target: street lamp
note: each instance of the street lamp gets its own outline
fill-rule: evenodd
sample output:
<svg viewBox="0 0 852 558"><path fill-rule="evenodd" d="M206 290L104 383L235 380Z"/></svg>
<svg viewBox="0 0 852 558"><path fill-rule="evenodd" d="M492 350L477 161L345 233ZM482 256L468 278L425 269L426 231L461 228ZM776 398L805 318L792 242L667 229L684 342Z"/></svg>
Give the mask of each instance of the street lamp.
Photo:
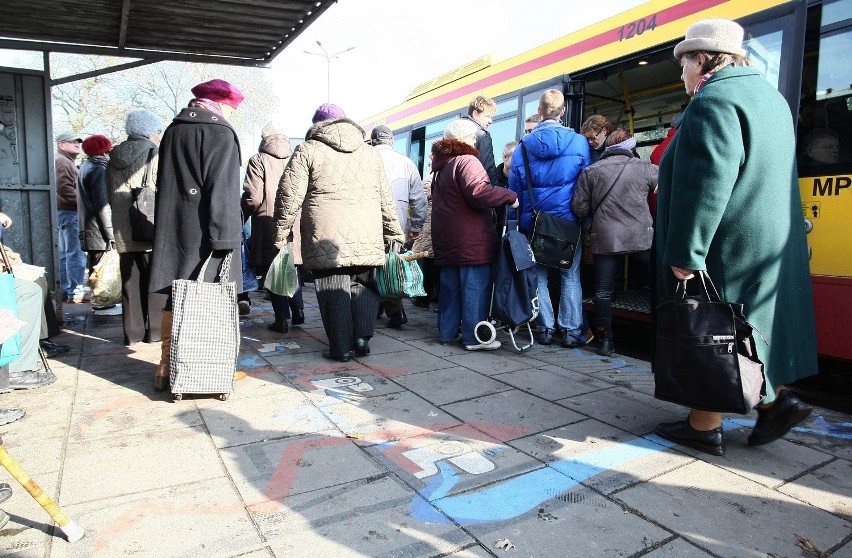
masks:
<svg viewBox="0 0 852 558"><path fill-rule="evenodd" d="M311 55L323 56L326 60L327 66L327 102L330 102L330 66L331 60L340 56L341 55L354 49L355 47L353 46L341 51L331 54L330 55L325 48L318 39L316 43L322 51L322 53L318 53L306 50L304 52Z"/></svg>

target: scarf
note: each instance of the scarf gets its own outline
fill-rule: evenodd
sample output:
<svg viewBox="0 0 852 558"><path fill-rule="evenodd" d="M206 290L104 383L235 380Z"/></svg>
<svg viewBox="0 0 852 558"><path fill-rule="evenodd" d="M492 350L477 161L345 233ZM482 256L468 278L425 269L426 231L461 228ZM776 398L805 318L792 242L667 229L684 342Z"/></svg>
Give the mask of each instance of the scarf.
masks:
<svg viewBox="0 0 852 558"><path fill-rule="evenodd" d="M191 99L187 107L199 108L207 110L215 113L220 116L224 117L218 103L207 99L201 98Z"/></svg>
<svg viewBox="0 0 852 558"><path fill-rule="evenodd" d="M692 96L696 95L703 86L716 72L714 71L710 71L702 76L696 85Z"/></svg>
<svg viewBox="0 0 852 558"><path fill-rule="evenodd" d="M617 144L615 144L606 147L604 151L609 151L615 149L621 149L631 151L636 147L637 143L635 137L631 137Z"/></svg>

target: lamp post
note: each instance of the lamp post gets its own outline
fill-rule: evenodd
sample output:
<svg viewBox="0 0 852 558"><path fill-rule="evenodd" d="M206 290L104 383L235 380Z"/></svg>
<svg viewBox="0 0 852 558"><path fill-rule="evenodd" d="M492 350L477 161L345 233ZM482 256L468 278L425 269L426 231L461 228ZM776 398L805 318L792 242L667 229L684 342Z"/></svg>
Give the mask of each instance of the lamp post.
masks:
<svg viewBox="0 0 852 558"><path fill-rule="evenodd" d="M327 67L327 102L330 102L330 68L331 60L340 56L341 55L354 49L355 47L353 46L341 51L331 54L325 48L318 39L316 43L322 51L322 53L320 53L304 50L306 54L321 56L326 59Z"/></svg>

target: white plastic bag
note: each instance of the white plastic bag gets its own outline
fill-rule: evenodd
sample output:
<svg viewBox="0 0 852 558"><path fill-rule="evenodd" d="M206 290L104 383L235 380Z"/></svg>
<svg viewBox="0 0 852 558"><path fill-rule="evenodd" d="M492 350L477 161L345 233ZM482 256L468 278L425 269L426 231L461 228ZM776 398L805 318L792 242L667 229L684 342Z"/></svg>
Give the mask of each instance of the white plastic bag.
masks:
<svg viewBox="0 0 852 558"><path fill-rule="evenodd" d="M92 292L91 303L94 308L104 308L114 306L122 301L122 289L119 260L119 253L115 250L110 250L105 252L99 263L93 268L90 274L89 282L92 288Z"/></svg>
<svg viewBox="0 0 852 558"><path fill-rule="evenodd" d="M274 294L291 297L295 294L299 287L299 283L298 276L293 257L288 244L281 248L278 254L271 264L266 276L264 287Z"/></svg>

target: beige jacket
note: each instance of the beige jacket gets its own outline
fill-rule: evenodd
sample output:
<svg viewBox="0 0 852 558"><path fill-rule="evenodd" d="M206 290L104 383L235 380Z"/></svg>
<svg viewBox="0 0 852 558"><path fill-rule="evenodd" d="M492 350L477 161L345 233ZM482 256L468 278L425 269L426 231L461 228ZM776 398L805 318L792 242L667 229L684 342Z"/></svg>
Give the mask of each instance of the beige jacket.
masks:
<svg viewBox="0 0 852 558"><path fill-rule="evenodd" d="M376 150L364 144L364 130L350 119L338 119L318 123L309 130L305 142L297 146L284 171L275 201L276 247L280 248L286 241L301 207L301 247L304 266L309 269L332 269L354 266L381 266L385 262L384 242L391 239L402 240L403 236L390 188L386 179L382 161Z"/></svg>
<svg viewBox="0 0 852 558"><path fill-rule="evenodd" d="M158 169L157 146L147 138L140 136L130 136L126 141L115 146L111 152L106 175L108 195L111 209L113 231L116 248L119 253L152 251L152 243L133 241L129 213L133 201L131 189L141 187L146 168L148 153L153 150L151 181L150 187L156 191L156 181Z"/></svg>

